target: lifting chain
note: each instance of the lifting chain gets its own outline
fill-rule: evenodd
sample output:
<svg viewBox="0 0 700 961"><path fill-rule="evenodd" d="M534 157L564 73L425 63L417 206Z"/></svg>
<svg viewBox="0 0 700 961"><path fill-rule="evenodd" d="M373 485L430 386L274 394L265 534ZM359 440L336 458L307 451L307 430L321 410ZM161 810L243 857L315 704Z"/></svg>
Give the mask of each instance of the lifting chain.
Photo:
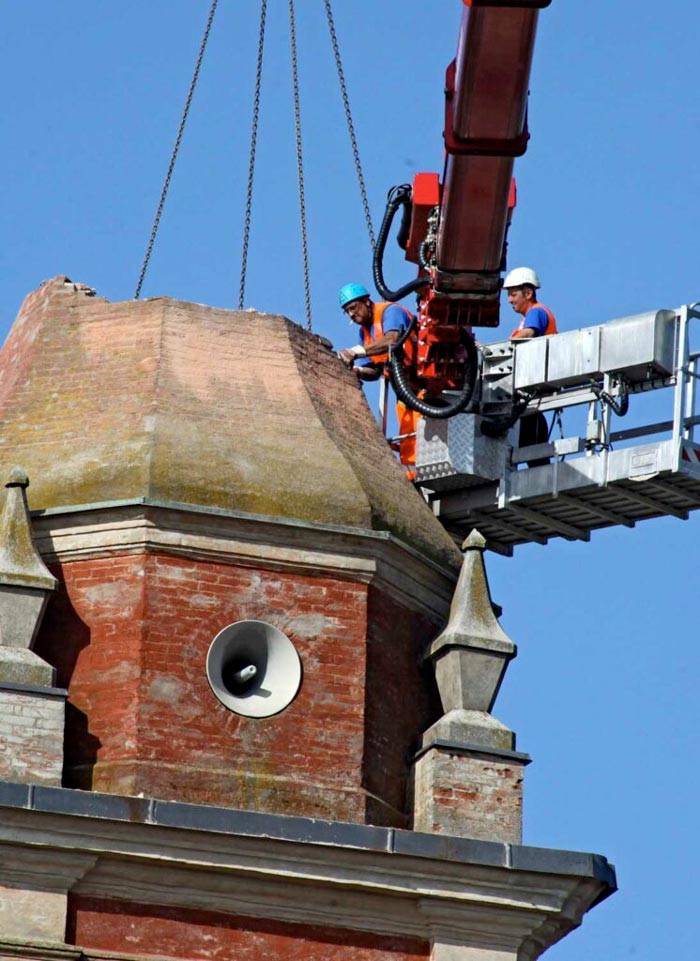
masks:
<svg viewBox="0 0 700 961"><path fill-rule="evenodd" d="M289 14L290 44L300 219L301 241L304 276L304 293L307 330L311 330L312 321L310 272L303 158L300 91L299 84L295 9L294 0L288 0ZM243 233L238 308L244 308L251 225L264 53L267 12L267 0L261 0L247 181ZM139 299L150 262L172 178L219 0L212 0L166 174L134 294L135 299ZM324 0L325 9L343 105L370 243L373 250L376 243L365 182L331 4L331 0Z"/></svg>
<svg viewBox="0 0 700 961"><path fill-rule="evenodd" d="M219 0L212 0L189 88L180 121L172 153L152 225L149 239L134 294L134 299L139 299L145 277L151 257L177 158L183 137L188 116L198 79L211 29Z"/></svg>
<svg viewBox="0 0 700 961"><path fill-rule="evenodd" d="M257 55L252 117L250 147L246 193L242 249L241 267L238 308L243 310L244 304L252 208L255 166L263 64L266 20L267 0L261 0Z"/></svg>
<svg viewBox="0 0 700 961"><path fill-rule="evenodd" d="M366 187L350 104L335 26L331 0L324 0L327 19L345 115L362 202L371 249L374 250L376 243Z"/></svg>
<svg viewBox="0 0 700 961"><path fill-rule="evenodd" d="M288 0L290 37L290 51L294 108L296 157L297 165L301 240L304 280L304 290L306 325L307 330L312 331L312 317L310 283L310 275L305 198L301 117L301 107L299 87L296 33L296 24L294 0Z"/></svg>

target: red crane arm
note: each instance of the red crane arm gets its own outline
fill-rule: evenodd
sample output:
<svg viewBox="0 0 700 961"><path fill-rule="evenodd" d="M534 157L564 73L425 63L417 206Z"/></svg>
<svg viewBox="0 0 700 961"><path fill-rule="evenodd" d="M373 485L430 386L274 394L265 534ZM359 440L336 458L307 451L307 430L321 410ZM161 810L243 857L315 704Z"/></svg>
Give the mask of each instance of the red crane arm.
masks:
<svg viewBox="0 0 700 961"><path fill-rule="evenodd" d="M418 290L418 323L415 337L397 350L391 363L392 379L398 396L411 407L429 416L447 417L467 407L474 387L477 361L470 328L499 325L499 297L506 260L506 236L515 203L515 186L512 177L514 158L524 153L528 143L527 110L528 87L539 11L549 5L552 0L465 0L456 59L447 67L445 113L445 161L442 184L437 174L417 174L412 187L395 188L391 194L375 251L374 272L378 291L387 299L399 299L412 290ZM419 278L397 291L390 291L383 282L382 256L392 218L401 205L404 209L404 224L399 234L409 260L420 265ZM456 399L444 400L443 393L458 394Z"/></svg>
<svg viewBox="0 0 700 961"><path fill-rule="evenodd" d="M446 71L445 146L446 153L442 188L435 175L418 174L414 186L414 208L406 257L419 263L418 248L425 236L428 211L437 205L441 209L431 286L435 292L491 302L482 312L472 311L471 324L493 326L499 322L492 303L498 299L506 233L515 199L512 183L513 158L524 154L529 136L526 115L528 86L539 10L549 5L550 0L509 0L465 0L457 54Z"/></svg>
<svg viewBox="0 0 700 961"><path fill-rule="evenodd" d="M525 152L528 136L526 117L527 93L539 9L485 7L471 5L464 9L457 58L447 69L445 133L446 156L440 225L438 235L436 288L491 293L500 289L500 271L509 212L508 203L514 158Z"/></svg>

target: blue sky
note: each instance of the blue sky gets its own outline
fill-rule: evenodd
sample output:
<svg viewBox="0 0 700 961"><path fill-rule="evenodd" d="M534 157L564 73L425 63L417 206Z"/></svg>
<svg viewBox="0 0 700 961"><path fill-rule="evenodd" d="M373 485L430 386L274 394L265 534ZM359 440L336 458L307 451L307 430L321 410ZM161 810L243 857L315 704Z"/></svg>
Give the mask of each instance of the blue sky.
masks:
<svg viewBox="0 0 700 961"><path fill-rule="evenodd" d="M621 891L587 917L583 927L546 955L554 961L694 959L697 942L696 855L698 614L692 605L698 578L698 517L684 523L672 518L593 535L590 545L561 542L519 549L513 559L490 558L493 594L505 609L503 624L520 647L494 712L519 733L519 746L535 758L526 776L526 842L600 852L617 864ZM531 148L517 166L520 202L511 234L511 263L533 263L541 273L545 298L564 329L700 299L696 233L700 131L696 67L700 8L682 0L657 4L612 0L605 4L556 0L542 15L531 86ZM209 0L74 0L69 4L4 0L1 67L4 96L0 182L3 186L0 275L3 334L25 294L45 278L65 272L115 301L131 297L207 10ZM244 183L248 146L257 3L221 1L144 295L161 294L228 307L237 303ZM461 4L356 0L338 6L337 21L375 221L379 220L387 187L441 166L442 74L455 49ZM370 280L368 247L320 0L298 10L315 329L341 346L352 335L337 309L336 290L347 279ZM271 0L247 304L303 321L285 2ZM396 254L387 268L391 282L402 282L413 274Z"/></svg>

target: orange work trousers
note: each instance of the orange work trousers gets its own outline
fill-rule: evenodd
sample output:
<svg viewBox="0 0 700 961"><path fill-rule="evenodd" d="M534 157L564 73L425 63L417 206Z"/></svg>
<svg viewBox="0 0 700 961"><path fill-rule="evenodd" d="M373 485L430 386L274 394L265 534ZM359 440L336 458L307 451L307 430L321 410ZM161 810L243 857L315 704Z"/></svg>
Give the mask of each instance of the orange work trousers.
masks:
<svg viewBox="0 0 700 961"><path fill-rule="evenodd" d="M421 415L408 407L400 401L396 401L396 408L399 435L410 435L399 441L399 455L401 463L406 467L406 474L409 480L415 480L416 444L416 432Z"/></svg>

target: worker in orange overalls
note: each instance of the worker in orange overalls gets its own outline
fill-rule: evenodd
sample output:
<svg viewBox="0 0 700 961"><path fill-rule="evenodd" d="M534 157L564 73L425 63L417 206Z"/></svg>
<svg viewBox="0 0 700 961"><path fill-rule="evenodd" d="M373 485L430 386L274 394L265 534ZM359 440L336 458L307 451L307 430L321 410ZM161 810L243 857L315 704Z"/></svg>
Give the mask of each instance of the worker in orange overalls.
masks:
<svg viewBox="0 0 700 961"><path fill-rule="evenodd" d="M388 349L407 328L413 318L409 310L398 304L372 301L368 290L362 284L348 283L341 288L339 296L340 306L352 322L358 326L358 345L338 351L338 355L346 366L353 367L361 381L376 381L380 376L388 376ZM407 469L407 477L411 480L415 479L416 431L419 414L408 408L401 401L397 401L396 407L399 435L407 435L399 443L398 449L401 462Z"/></svg>
<svg viewBox="0 0 700 961"><path fill-rule="evenodd" d="M541 286L537 273L530 267L521 267L510 270L503 283L510 305L521 318L518 326L510 335L510 340L530 339L536 337L557 334L557 324L553 313L548 307L538 301L536 292ZM519 445L523 447L547 442L549 435L546 419L540 411L523 417L520 422ZM528 467L542 466L549 463L548 457L528 461Z"/></svg>

